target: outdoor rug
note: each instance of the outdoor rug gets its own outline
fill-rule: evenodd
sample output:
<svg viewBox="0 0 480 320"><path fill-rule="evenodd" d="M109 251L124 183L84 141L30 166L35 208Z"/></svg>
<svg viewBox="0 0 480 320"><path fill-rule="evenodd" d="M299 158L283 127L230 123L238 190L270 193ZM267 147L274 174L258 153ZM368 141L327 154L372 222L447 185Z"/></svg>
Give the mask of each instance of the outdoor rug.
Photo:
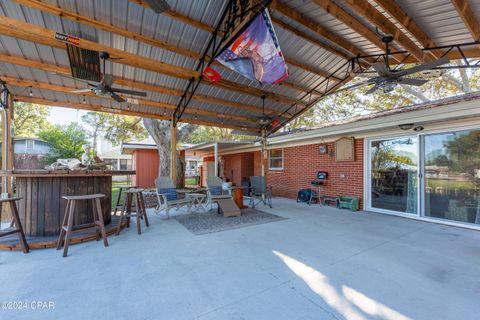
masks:
<svg viewBox="0 0 480 320"><path fill-rule="evenodd" d="M228 230L273 222L277 221L286 220L287 218L282 217L251 208L241 209L242 215L239 217L231 217L225 218L222 214L218 214L216 210L212 210L207 212L194 213L183 215L179 215L174 217L176 220L191 232L196 235L200 235Z"/></svg>

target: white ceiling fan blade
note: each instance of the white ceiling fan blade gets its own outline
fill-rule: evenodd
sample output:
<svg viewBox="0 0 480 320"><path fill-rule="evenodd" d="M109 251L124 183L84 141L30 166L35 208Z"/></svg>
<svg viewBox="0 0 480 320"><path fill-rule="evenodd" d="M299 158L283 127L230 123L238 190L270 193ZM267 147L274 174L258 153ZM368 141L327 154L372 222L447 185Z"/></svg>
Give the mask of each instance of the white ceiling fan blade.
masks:
<svg viewBox="0 0 480 320"><path fill-rule="evenodd" d="M415 66L411 68L399 71L395 73L398 77L399 77L416 73L422 71L427 70L446 64L450 62L450 61L448 57L444 57L430 62Z"/></svg>
<svg viewBox="0 0 480 320"><path fill-rule="evenodd" d="M399 80L398 78L398 83L403 84L415 86L421 86L428 82L428 80L424 79L406 78L400 78Z"/></svg>

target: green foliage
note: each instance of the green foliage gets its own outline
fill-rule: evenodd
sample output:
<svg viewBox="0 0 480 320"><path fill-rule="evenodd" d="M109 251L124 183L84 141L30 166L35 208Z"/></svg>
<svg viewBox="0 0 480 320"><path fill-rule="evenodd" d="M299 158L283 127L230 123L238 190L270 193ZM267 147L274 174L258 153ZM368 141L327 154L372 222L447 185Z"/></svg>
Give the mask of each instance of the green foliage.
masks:
<svg viewBox="0 0 480 320"><path fill-rule="evenodd" d="M51 152L47 159L48 163L54 162L59 158L75 158L80 159L83 153L81 146L84 144L88 143L84 128L76 123L71 123L70 125L64 126L57 125L48 127L38 133L38 138L39 138L50 143L51 147Z"/></svg>
<svg viewBox="0 0 480 320"><path fill-rule="evenodd" d="M480 130L473 130L466 134L457 136L454 140L448 141L445 145L451 160L451 168L456 172L463 173L467 173L471 181L476 183L480 183L480 180L478 176L480 168Z"/></svg>
<svg viewBox="0 0 480 320"><path fill-rule="evenodd" d="M403 86L399 85L392 91L388 93L384 93L378 90L369 96L364 94L371 86L361 87L355 89L342 91L327 97L322 100L314 107L305 113L300 117L291 122L289 128L312 127L321 126L335 121L369 113L383 111L427 101L432 101L449 97L455 95L480 90L480 69L476 68L472 69L456 69L444 70L440 77L428 78L431 80L421 87ZM367 79L359 76L345 85L346 87L363 82ZM461 65L461 62L454 62L453 65ZM408 64L405 68L412 67Z"/></svg>
<svg viewBox="0 0 480 320"><path fill-rule="evenodd" d="M195 131L189 134L186 138L181 141L185 143L196 144L213 141L236 141L251 140L252 138L251 136L239 135L231 134L232 130L230 129L216 127L198 126Z"/></svg>
<svg viewBox="0 0 480 320"><path fill-rule="evenodd" d="M16 137L28 137L33 138L37 137L38 132L47 127L51 126L47 119L50 113L50 111L48 107L30 103L16 102L14 110L14 132Z"/></svg>
<svg viewBox="0 0 480 320"><path fill-rule="evenodd" d="M141 118L137 117L118 115L106 113L94 112L88 112L86 115L82 116L82 120L88 126L88 136L93 139L94 149L96 146L96 142L99 137L103 137L109 141L114 145L118 145L124 142L135 140L141 140L147 138L147 133L141 122Z"/></svg>

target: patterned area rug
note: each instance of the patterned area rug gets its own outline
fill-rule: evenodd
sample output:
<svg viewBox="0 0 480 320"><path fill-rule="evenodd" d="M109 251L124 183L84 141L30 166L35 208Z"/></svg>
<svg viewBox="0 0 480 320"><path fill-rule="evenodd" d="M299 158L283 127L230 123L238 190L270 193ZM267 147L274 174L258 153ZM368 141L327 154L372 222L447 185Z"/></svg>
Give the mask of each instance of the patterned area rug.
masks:
<svg viewBox="0 0 480 320"><path fill-rule="evenodd" d="M250 208L246 209L242 209L242 215L239 217L230 217L226 218L219 214L218 215L215 209L205 213L195 213L183 215L179 215L174 217L177 221L195 235L199 235L217 232L267 223L277 221L285 220L288 219L283 217Z"/></svg>

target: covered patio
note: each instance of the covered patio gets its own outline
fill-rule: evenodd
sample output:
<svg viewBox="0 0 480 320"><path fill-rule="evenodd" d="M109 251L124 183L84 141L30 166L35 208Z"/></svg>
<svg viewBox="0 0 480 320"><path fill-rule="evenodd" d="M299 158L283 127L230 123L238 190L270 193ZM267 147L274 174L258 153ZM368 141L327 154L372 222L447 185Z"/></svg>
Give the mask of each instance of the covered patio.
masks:
<svg viewBox="0 0 480 320"><path fill-rule="evenodd" d="M139 238L134 232L126 232L123 236L110 238L110 247L106 249L93 243L73 245L69 259L61 259L55 250L34 250L28 256L18 252L0 252L0 263L2 267L0 300L53 302L55 308L39 310L1 310L2 317L10 319L82 319L99 317L122 319L135 319L140 315L145 319L419 319L476 319L479 313L478 294L480 287L480 259L478 253L479 233L475 231L365 212L360 213L295 203L291 200L276 198L274 208L263 207L264 211L283 216L286 220L244 228L195 236L174 219L162 220L152 214L151 225Z"/></svg>
<svg viewBox="0 0 480 320"><path fill-rule="evenodd" d="M349 127L340 133L335 125L310 134L308 130L281 131L332 94L364 85L387 94L400 85L424 86L429 76L441 75L444 70L480 68L480 0L397 1L315 0L199 0L191 1L117 0L1 0L0 5L0 93L2 129L1 199L19 204L20 218L28 237L49 237L49 244L29 248L8 243L0 251L0 319L346 319L351 320L374 319L477 319L480 312L480 232L464 228L421 221L427 196L421 177L426 154L407 153L413 158L401 190L386 199L392 202L405 200L405 213L419 213L408 219L369 212L372 192L367 185L371 160L367 154L376 137L367 135L390 112L399 121L389 123L389 134L402 137L408 133L408 150L419 151L426 137L444 130L471 130L474 144L480 121L479 113L471 114L479 94L458 97L467 105L461 111L453 104L420 126L399 108L368 120L363 136ZM158 175L154 191L124 186L130 198L123 207L132 209L132 197L136 197L137 220L127 229L123 214L116 216L117 203L111 202L112 175L134 175L135 171L93 170L53 169L22 171L13 166L14 115L16 102L100 112L165 121L164 148L164 164L169 167L170 177ZM265 191L256 194L258 205L253 213L264 218L193 232L180 217L200 218L206 214L228 221L229 217L218 199L205 208L205 199L211 200L214 188L235 207L235 218L244 218L242 179L258 178ZM459 188L451 200L443 184L431 202L455 209L454 214L432 211L437 217L470 221L475 209L475 227L480 224L480 198L477 187ZM207 173L218 185L186 191L179 186L177 155L189 151L208 159ZM179 151L177 135L186 124L224 128L237 136L252 136L252 142L209 142ZM336 198L326 193L311 205L293 200L300 188L311 187L313 178L322 186L328 176ZM259 57L256 38L243 42L246 32L260 17L274 55ZM73 225L90 224L102 230L84 237L69 249L71 254L64 260L55 248L65 243L65 256ZM355 212L329 207L326 196L339 204L340 198L356 199ZM155 194L162 215L157 215L140 200L146 192ZM471 165L457 175L463 179L480 177L480 169ZM240 164L241 170L221 170L221 161ZM193 213L180 209L169 217L169 210L180 205L201 209ZM272 195L272 181L279 187L272 206L263 205ZM83 201L85 214L78 219L74 201ZM225 182L233 182L234 196L222 194ZM418 109L427 117L436 106L432 104ZM270 69L280 70L274 79L264 80ZM184 192L184 198L176 199L177 191ZM104 247L93 240L103 238ZM401 149L397 158L407 157Z"/></svg>

